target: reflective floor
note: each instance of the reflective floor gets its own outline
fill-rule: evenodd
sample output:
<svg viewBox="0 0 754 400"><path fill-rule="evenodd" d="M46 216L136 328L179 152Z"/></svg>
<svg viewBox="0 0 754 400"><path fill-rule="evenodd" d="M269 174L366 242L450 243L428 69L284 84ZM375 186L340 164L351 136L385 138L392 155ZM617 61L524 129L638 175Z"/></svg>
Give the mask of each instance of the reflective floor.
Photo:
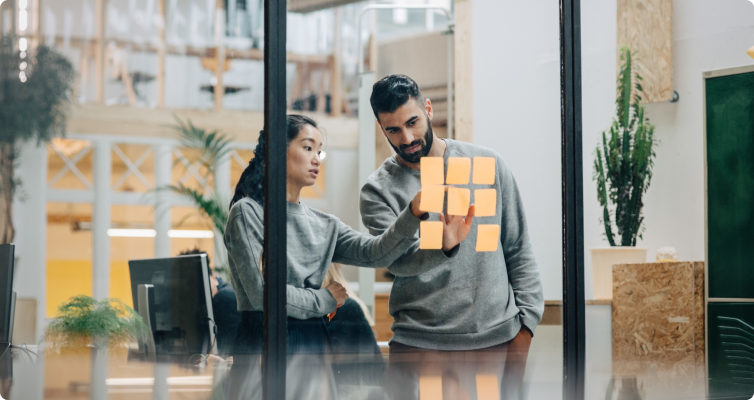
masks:
<svg viewBox="0 0 754 400"><path fill-rule="evenodd" d="M4 397L11 399L62 399L91 398L91 391L103 390L92 384L92 368L105 372L104 387L107 394L99 398L113 399L223 399L228 389L228 378L232 363L221 361L198 367L185 367L130 360L125 349L110 350L106 369L102 363L102 359L94 360L89 349L65 349L56 354L48 354L38 357L25 351L12 349L12 380L8 391L8 379L5 380ZM611 313L611 305L587 305L586 400L619 399L702 399L706 397L703 382L673 382L666 387L674 388L669 392L655 380L677 377L681 371L667 371L657 370L647 376L629 377L613 376ZM538 326L529 352L521 399L562 399L562 325L543 325ZM337 394L339 399L387 399L383 387L371 385L338 385ZM422 380L420 399L442 398L443 386L447 390L448 383L440 380ZM480 399L498 398L496 393L484 392L483 383L477 376L477 389L470 395L460 395L459 398ZM302 376L288 376L289 382L295 379L307 379ZM32 346L27 349L40 355L39 348ZM315 396L311 398L327 398L327 396Z"/></svg>

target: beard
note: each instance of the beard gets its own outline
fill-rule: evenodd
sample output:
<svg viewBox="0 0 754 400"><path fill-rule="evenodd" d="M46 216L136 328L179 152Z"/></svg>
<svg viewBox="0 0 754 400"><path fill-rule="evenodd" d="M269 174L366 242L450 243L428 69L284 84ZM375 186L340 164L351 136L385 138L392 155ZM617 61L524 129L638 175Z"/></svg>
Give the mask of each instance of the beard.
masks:
<svg viewBox="0 0 754 400"><path fill-rule="evenodd" d="M427 116L427 123L428 127L423 140L417 140L407 145L395 146L388 140L389 143L398 156L406 162L412 164L419 163L421 158L427 156L433 144L433 131L431 123ZM421 146L419 150L413 153L406 153L405 150L414 146L419 145Z"/></svg>

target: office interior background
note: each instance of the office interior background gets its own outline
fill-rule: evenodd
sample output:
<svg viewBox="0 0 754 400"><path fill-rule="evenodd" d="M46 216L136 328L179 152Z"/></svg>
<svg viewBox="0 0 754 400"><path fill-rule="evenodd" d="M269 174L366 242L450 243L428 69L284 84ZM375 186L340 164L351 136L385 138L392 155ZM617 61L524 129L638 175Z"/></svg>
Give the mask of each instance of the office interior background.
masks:
<svg viewBox="0 0 754 400"><path fill-rule="evenodd" d="M754 392L754 277L751 245L754 203L754 165L747 150L754 150L752 107L754 103L754 60L747 52L754 44L754 4L745 0L581 0L583 190L586 317L586 399L617 398L633 390L641 399L749 398ZM32 53L37 46L51 46L73 65L75 77L65 134L45 142L19 141L15 175L20 183L11 203L15 250L13 345L39 349L44 331L62 304L77 295L119 299L133 307L128 260L173 257L195 246L207 252L221 277L228 259L217 227L189 198L164 187L181 186L228 203L264 124L263 16L262 0L4 0L0 4L3 37L12 38L16 50ZM546 300L545 316L534 337L525 379L528 399L561 398L563 377L562 308L563 281L561 171L561 91L559 5L556 1L442 0L397 0L393 3L341 0L288 0L287 79L289 111L311 116L325 129L326 155L317 183L302 194L302 201L359 229L360 159L364 151L374 155L374 169L393 153L376 124L369 142L360 140L360 115L372 111L359 105L359 64L379 78L396 72L413 77L434 107L433 127L437 136L479 144L499 152L513 173L522 196ZM656 144L650 184L642 200L643 227L633 248L610 252L593 167L597 149L616 114L616 89L623 45L636 52L636 67L643 77L643 107L653 127ZM49 355L39 359L15 357L11 399L63 399L89 396L93 361L84 356ZM384 348L392 335L387 304L392 283L386 271L343 266L343 275L370 315L378 344ZM151 367L127 369L110 355L108 398L151 398ZM176 368L169 370L170 399L209 399L214 394L215 371ZM229 151L211 164L187 145L179 127L190 124L199 129L220 132L229 138ZM725 329L740 329L741 345L731 344ZM364 11L374 4L393 4L397 8ZM400 5L436 7L431 9L400 9Z"/></svg>

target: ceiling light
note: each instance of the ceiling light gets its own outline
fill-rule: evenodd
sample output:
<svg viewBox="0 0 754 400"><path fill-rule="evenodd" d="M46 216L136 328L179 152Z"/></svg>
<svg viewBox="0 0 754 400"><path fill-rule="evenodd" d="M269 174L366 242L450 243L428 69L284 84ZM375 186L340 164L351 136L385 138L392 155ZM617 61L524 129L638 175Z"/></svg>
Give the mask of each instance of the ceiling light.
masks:
<svg viewBox="0 0 754 400"><path fill-rule="evenodd" d="M151 237L156 237L156 231L153 229L108 229L107 232L109 237L140 237L144 238Z"/></svg>
<svg viewBox="0 0 754 400"><path fill-rule="evenodd" d="M171 238L197 238L210 239L214 238L214 232L210 230L169 230L167 235Z"/></svg>

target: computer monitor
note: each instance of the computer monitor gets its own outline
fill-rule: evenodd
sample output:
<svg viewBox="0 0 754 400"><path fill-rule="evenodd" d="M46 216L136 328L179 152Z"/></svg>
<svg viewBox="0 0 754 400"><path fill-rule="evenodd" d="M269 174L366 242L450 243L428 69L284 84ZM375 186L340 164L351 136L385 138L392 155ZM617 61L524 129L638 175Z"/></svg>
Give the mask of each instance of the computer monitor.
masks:
<svg viewBox="0 0 754 400"><path fill-rule="evenodd" d="M12 339L12 332L14 305L13 281L14 265L14 258L15 244L2 244L0 247L0 343L10 343Z"/></svg>
<svg viewBox="0 0 754 400"><path fill-rule="evenodd" d="M214 318L211 301L211 293L206 254L157 259L131 260L129 264L132 294L135 308L150 329L152 335L145 339L140 337L139 350L147 359L163 362L188 363L192 356L216 352L210 348L214 343Z"/></svg>

